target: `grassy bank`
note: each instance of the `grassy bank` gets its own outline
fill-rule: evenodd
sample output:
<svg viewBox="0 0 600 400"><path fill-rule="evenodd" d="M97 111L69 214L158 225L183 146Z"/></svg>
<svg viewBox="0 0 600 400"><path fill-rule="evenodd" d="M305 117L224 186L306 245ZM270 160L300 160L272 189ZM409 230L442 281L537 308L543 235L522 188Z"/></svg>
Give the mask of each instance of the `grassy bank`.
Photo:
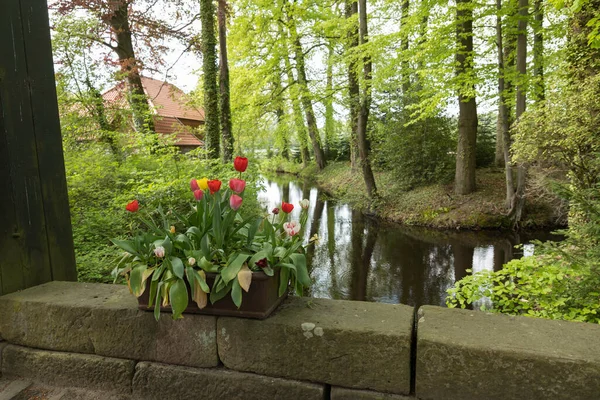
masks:
<svg viewBox="0 0 600 400"><path fill-rule="evenodd" d="M510 224L503 207L505 195L504 171L498 169L479 169L477 173L477 192L460 197L454 194L452 184L438 184L420 187L407 191L400 189L392 172L376 172L376 180L380 196L376 209L377 215L383 219L403 224L448 229L486 229L509 228ZM368 204L364 183L360 171L352 172L348 162L337 162L329 164L320 174L314 166L303 170L299 164L277 163L269 163L264 166L273 172L285 172L316 180L322 189L336 199L349 203L358 208L366 208ZM543 189L538 176L534 174L528 193L528 198L521 227L530 229L555 227L566 224L566 211L564 205L556 198Z"/></svg>

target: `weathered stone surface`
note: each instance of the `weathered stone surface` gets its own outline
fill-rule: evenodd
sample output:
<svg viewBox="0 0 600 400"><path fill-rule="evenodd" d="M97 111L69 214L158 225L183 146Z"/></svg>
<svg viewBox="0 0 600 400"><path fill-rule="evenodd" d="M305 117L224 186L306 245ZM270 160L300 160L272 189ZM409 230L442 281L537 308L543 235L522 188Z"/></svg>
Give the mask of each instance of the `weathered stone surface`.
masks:
<svg viewBox="0 0 600 400"><path fill-rule="evenodd" d="M133 397L140 400L169 399L253 400L274 399L299 400L322 400L324 396L324 386L315 384L232 371L221 368L205 369L184 367L153 363L142 362L137 364L133 384Z"/></svg>
<svg viewBox="0 0 600 400"><path fill-rule="evenodd" d="M88 389L97 389L120 393L130 393L135 365L135 361L111 358L85 354L78 354L37 350L13 345L9 345L4 349L2 369L3 375L8 378L17 377L29 379L50 385L61 386L84 387Z"/></svg>
<svg viewBox="0 0 600 400"><path fill-rule="evenodd" d="M419 310L417 337L416 395L421 399L474 399L497 400L523 399L584 400L600 399L600 326L591 324L506 316L473 311L424 306Z"/></svg>
<svg viewBox="0 0 600 400"><path fill-rule="evenodd" d="M169 314L164 314L157 323L151 312L138 311L136 298L128 292L127 287L120 285L92 284L69 282L51 282L19 292L0 297L0 335L10 343L51 350L85 353L121 358L154 361L191 366L210 367L218 365L216 338L216 317L186 314L183 320L173 321Z"/></svg>
<svg viewBox="0 0 600 400"><path fill-rule="evenodd" d="M331 400L415 400L415 398L401 395L384 393L372 391L353 389L344 388L338 387L332 387L330 397Z"/></svg>
<svg viewBox="0 0 600 400"><path fill-rule="evenodd" d="M1 379L0 382L0 399L13 399L16 397L32 385L32 382L29 380L18 379L10 380Z"/></svg>
<svg viewBox="0 0 600 400"><path fill-rule="evenodd" d="M217 326L219 356L225 366L233 370L254 372L265 375L327 383L341 386L404 394L410 391L410 349L413 313L413 308L408 306L320 299L289 298L271 318L262 321L233 318L219 318Z"/></svg>

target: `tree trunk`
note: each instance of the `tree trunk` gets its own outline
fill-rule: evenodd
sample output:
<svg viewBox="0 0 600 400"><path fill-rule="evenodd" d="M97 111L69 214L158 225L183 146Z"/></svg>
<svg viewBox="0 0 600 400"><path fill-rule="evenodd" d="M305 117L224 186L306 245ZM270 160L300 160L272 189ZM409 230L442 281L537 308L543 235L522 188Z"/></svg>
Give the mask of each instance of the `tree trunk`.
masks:
<svg viewBox="0 0 600 400"><path fill-rule="evenodd" d="M514 186L510 156L509 109L508 111L505 83L505 70L503 48L503 41L502 22L500 14L502 7L502 0L497 0L497 17L496 32L497 46L498 68L498 98L499 106L498 115L497 138L496 149L498 154L498 140L501 144L502 162L505 168L506 198L505 205L506 209L510 209L514 196Z"/></svg>
<svg viewBox="0 0 600 400"><path fill-rule="evenodd" d="M232 130L230 100L230 95L229 74L227 50L227 0L218 0L218 21L219 43L219 72L220 94L220 112L221 134L222 159L224 164L232 161L234 141Z"/></svg>
<svg viewBox="0 0 600 400"><path fill-rule="evenodd" d="M464 93L460 88L458 97L459 105L458 130L458 141L456 159L455 190L456 194L463 195L473 192L476 188L475 170L476 166L476 144L478 120L476 102L474 97ZM468 76L473 74L473 19L472 4L470 0L457 0L457 33L458 49L456 55L457 68L456 72L458 76L464 75ZM470 84L472 90L474 93L474 85Z"/></svg>
<svg viewBox="0 0 600 400"><path fill-rule="evenodd" d="M377 188L370 161L370 144L367 131L369 115L370 115L371 97L372 65L371 56L367 55L363 59L363 82L362 98L360 102L360 111L358 116L357 131L357 142L364 180L369 198L373 199L377 197ZM367 4L366 0L359 0L359 43L362 45L367 43L368 32L367 17Z"/></svg>
<svg viewBox="0 0 600 400"><path fill-rule="evenodd" d="M217 86L216 42L215 27L215 8L212 0L200 0L200 17L202 26L201 31L201 44L203 60L203 77L204 99L205 123L205 141L208 158L214 159L218 159L220 154L219 115L219 94Z"/></svg>
<svg viewBox="0 0 600 400"><path fill-rule="evenodd" d="M134 128L136 132L149 133L154 133L154 124L151 111L148 102L142 83L140 74L141 66L135 55L132 42L132 35L130 27L128 9L129 2L121 1L115 8L114 12L108 21L114 34L117 43L116 50L121 68L121 71L125 76L127 84L128 101L132 109Z"/></svg>
<svg viewBox="0 0 600 400"><path fill-rule="evenodd" d="M519 77L517 86L516 101L516 117L517 123L526 109L526 89L525 85L527 56L527 29L528 9L529 7L528 0L519 0L519 14L517 44L517 55L516 59L517 71ZM522 164L517 167L517 186L516 191L511 209L511 214L513 217L514 227L517 227L521 219L525 201L525 192L526 176L527 170L525 165Z"/></svg>
<svg viewBox="0 0 600 400"><path fill-rule="evenodd" d="M356 69L357 69L357 64L353 55L348 64L348 84L349 102L350 136L351 167L354 172L357 168L357 156L358 152L356 132L357 133L358 116L360 112L360 91ZM359 40L359 30L357 24L351 24L347 36L347 45L350 51L358 46ZM345 15L347 19L353 18L358 12L358 4L356 0L346 0L345 7Z"/></svg>
<svg viewBox="0 0 600 400"><path fill-rule="evenodd" d="M275 111L277 123L276 134L276 144L280 150L280 154L284 159L289 160L289 141L287 129L287 124L285 118L284 102L281 85L281 73L277 72L275 75L274 90L279 93L275 99Z"/></svg>
<svg viewBox="0 0 600 400"><path fill-rule="evenodd" d="M335 138L335 123L334 116L333 97L334 93L333 88L333 62L334 48L332 43L328 43L328 56L326 76L326 95L324 103L325 107L325 152L327 160L332 158L333 149Z"/></svg>
<svg viewBox="0 0 600 400"><path fill-rule="evenodd" d="M533 28L534 32L533 45L533 72L535 84L534 89L535 87L534 93L536 101L544 100L545 96L545 85L544 78L543 55L544 50L543 37L543 7L542 0L534 0L534 19Z"/></svg>
<svg viewBox="0 0 600 400"><path fill-rule="evenodd" d="M402 88L403 96L405 105L409 103L408 99L410 86L410 77L408 61L409 37L408 21L409 13L409 0L402 0L401 9L402 12L401 17L401 41L400 48L402 52L401 58Z"/></svg>
<svg viewBox="0 0 600 400"><path fill-rule="evenodd" d="M288 8L288 21L296 64L296 68L298 76L298 83L300 91L300 97L302 105L304 109L309 136L310 137L318 170L322 170L326 164L325 157L320 142L320 137L316 122L312 101L310 98L306 72L304 54L294 18Z"/></svg>
<svg viewBox="0 0 600 400"><path fill-rule="evenodd" d="M113 155L118 162L122 161L123 157L123 154L119 145L114 135L113 128L108 121L105 110L104 100L100 92L92 83L88 75L85 80L85 84L89 93L90 93L93 98L93 114L100 127L100 140L109 146Z"/></svg>

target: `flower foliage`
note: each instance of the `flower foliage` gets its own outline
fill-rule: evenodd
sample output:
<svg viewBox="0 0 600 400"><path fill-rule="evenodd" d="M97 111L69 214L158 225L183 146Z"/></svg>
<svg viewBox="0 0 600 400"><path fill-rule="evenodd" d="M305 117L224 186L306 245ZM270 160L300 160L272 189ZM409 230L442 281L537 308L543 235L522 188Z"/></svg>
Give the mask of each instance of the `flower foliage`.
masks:
<svg viewBox="0 0 600 400"><path fill-rule="evenodd" d="M113 243L125 251L125 256L113 272L114 276L124 275L133 294L139 297L149 289L149 305L154 306L155 316L158 320L161 306L171 306L174 318L180 318L182 313L188 306L189 297L202 309L208 302L215 303L229 294L239 309L242 302L242 292L250 289L253 272L261 272L270 276L279 275L279 296L285 293L290 285L299 293L311 283L306 264L305 249L302 240L302 227L307 225L308 209L302 209L300 221L288 221L289 215L285 214L264 217L255 215L245 218L240 215L239 209L243 201L246 184L242 179L233 179L229 187L221 191L221 180L209 180L203 179L190 181L190 188L193 194L192 211L186 215L172 210L168 212L158 208L158 222L142 209L136 215L148 229L128 240L113 239ZM205 274L215 274L214 282L210 288Z"/></svg>

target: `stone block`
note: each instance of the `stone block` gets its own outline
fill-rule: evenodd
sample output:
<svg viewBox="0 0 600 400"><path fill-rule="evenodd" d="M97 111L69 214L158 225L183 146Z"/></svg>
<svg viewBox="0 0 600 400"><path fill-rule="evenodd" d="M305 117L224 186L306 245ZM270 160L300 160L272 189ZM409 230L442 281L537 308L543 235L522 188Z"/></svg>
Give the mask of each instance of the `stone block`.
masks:
<svg viewBox="0 0 600 400"><path fill-rule="evenodd" d="M185 399L238 400L285 399L290 400L324 400L324 386L315 384L232 371L222 368L204 369L143 362L137 364L133 384L133 398L141 400Z"/></svg>
<svg viewBox="0 0 600 400"><path fill-rule="evenodd" d="M173 321L170 314L164 313L159 322L155 321L152 313L138 310L137 301L126 286L69 282L52 282L0 297L0 335L9 342L20 345L51 350L94 354L112 357L162 362L189 366L210 367L218 365L216 338L216 317L186 314L183 320Z"/></svg>
<svg viewBox="0 0 600 400"><path fill-rule="evenodd" d="M363 390L343 388L341 387L331 387L330 400L415 400L415 398L401 395L385 393Z"/></svg>
<svg viewBox="0 0 600 400"><path fill-rule="evenodd" d="M475 311L442 308L433 306L420 307L418 315L416 381L416 396L423 400L432 399L458 400L467 399L504 400L519 399L588 400L600 398L600 326L587 323L557 321L492 314Z"/></svg>
<svg viewBox="0 0 600 400"><path fill-rule="evenodd" d="M406 394L410 391L410 360L413 312L413 308L408 306L349 301L300 298L294 297L288 299L271 317L263 321L234 318L219 318L217 325L218 348L220 358L224 365L233 370L254 372L259 374L318 382L347 387Z"/></svg>
<svg viewBox="0 0 600 400"><path fill-rule="evenodd" d="M16 377L23 378L50 385L61 386L81 387L119 393L130 393L135 365L134 361L99 356L95 355L66 353L31 349L13 345L8 345L3 352L2 372L7 378Z"/></svg>

